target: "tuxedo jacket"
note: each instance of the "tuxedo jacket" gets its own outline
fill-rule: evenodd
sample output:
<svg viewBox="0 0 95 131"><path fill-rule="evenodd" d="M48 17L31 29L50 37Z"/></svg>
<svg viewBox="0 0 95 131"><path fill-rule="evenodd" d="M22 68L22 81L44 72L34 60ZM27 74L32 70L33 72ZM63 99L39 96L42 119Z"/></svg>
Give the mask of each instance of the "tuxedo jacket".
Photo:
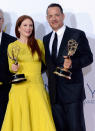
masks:
<svg viewBox="0 0 95 131"><path fill-rule="evenodd" d="M70 28L66 26L66 29L63 36L59 50L58 55L56 59L56 63L53 62L52 57L50 53L49 46L50 40L52 33L52 32L46 35L43 39L45 50L45 56L47 68L48 80L48 85L50 97L51 103L52 104L56 103L56 101L58 101L64 104L65 103L70 103L79 101L83 101L85 98L84 83L82 69L83 68L87 66L93 62L93 57L88 41L84 32L80 30L72 28ZM78 44L77 50L73 56L71 56L72 63L72 67L70 70L72 73L71 79L70 80L66 78L58 76L53 73L55 71L56 67L62 67L64 62L64 57L62 56L66 56L67 52L66 48L67 48L68 41L72 39L75 40Z"/></svg>
<svg viewBox="0 0 95 131"><path fill-rule="evenodd" d="M0 82L4 83L1 85L0 86L0 101L4 100L4 96L5 98L8 94L9 88L10 87L8 83L9 83L9 79L11 74L9 71L8 63L7 50L8 45L12 42L16 40L16 38L12 36L8 35L8 34L3 32L2 35L0 46Z"/></svg>

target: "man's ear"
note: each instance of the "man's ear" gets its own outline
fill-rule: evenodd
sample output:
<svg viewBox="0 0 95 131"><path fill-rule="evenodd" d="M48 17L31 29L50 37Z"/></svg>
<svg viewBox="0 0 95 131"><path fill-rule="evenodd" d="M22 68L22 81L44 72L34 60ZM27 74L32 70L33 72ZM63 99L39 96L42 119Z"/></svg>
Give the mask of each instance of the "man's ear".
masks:
<svg viewBox="0 0 95 131"><path fill-rule="evenodd" d="M46 17L46 18L48 22L48 14Z"/></svg>
<svg viewBox="0 0 95 131"><path fill-rule="evenodd" d="M65 14L63 12L63 22L65 18Z"/></svg>

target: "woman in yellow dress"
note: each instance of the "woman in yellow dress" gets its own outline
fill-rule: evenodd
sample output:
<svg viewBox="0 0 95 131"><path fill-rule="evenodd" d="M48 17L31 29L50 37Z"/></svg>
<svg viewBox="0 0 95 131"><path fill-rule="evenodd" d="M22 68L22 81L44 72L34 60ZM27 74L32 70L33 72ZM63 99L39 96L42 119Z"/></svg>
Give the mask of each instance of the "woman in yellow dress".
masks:
<svg viewBox="0 0 95 131"><path fill-rule="evenodd" d="M25 77L27 80L20 83L12 84L12 87L9 94L9 100L4 120L1 131L56 131L52 116L50 104L48 94L44 87L44 86L41 74L41 59L45 64L45 55L44 48L43 44L41 40L36 40L35 37L35 31L33 19L30 16L24 15L20 17L19 17L16 23L15 32L18 39L18 40L12 43L8 46L8 52L10 57L8 58L9 62L9 68L11 72L17 72L17 74L25 74ZM11 58L13 57L13 49L19 47L18 56L17 55L18 65L14 64L14 62Z"/></svg>

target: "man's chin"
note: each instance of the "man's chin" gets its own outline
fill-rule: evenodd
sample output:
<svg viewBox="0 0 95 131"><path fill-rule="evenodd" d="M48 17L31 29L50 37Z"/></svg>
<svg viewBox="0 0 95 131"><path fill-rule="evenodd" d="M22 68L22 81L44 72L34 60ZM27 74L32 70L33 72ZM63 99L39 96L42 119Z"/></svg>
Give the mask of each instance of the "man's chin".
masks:
<svg viewBox="0 0 95 131"><path fill-rule="evenodd" d="M56 31L60 28L57 27L52 27L53 30Z"/></svg>
<svg viewBox="0 0 95 131"><path fill-rule="evenodd" d="M49 25L51 26L53 30L55 30L59 27L57 26L53 24L54 25Z"/></svg>

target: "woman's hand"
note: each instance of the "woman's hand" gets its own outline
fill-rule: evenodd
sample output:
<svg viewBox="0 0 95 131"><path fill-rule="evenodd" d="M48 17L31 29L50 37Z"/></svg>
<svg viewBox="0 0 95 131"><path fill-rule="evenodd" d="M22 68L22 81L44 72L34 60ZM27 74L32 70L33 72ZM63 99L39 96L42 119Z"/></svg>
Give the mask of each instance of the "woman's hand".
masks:
<svg viewBox="0 0 95 131"><path fill-rule="evenodd" d="M17 72L19 68L19 64L15 65L17 64L12 64L12 71Z"/></svg>

